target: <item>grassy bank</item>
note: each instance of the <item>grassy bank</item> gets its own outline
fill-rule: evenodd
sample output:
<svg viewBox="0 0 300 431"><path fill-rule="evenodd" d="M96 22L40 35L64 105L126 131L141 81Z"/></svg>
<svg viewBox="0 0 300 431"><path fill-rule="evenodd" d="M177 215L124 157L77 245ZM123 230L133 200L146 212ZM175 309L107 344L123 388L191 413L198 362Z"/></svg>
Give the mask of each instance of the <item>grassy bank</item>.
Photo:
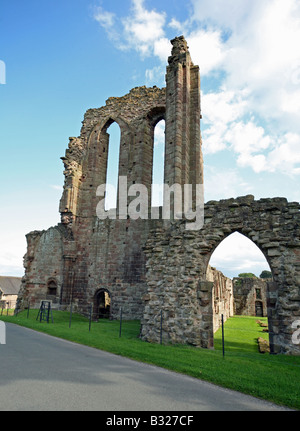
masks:
<svg viewBox="0 0 300 431"><path fill-rule="evenodd" d="M300 357L295 357L280 355L259 354L256 341L258 336L269 337L256 322L257 318L238 316L229 319L225 324L225 358L222 354L222 346L221 329L215 335L215 350L201 349L189 346L177 346L152 344L141 341L138 337L140 328L139 321L124 321L122 325L122 334L119 338L119 321L102 320L96 323L93 321L89 332L89 321L80 315L73 314L71 326L69 328L69 313L53 311L53 317L54 323L49 323L36 321L37 310L30 310L29 317L25 311L16 316L0 316L3 321L11 322L56 336L140 361L152 364L208 381L232 389L296 409L300 409Z"/></svg>

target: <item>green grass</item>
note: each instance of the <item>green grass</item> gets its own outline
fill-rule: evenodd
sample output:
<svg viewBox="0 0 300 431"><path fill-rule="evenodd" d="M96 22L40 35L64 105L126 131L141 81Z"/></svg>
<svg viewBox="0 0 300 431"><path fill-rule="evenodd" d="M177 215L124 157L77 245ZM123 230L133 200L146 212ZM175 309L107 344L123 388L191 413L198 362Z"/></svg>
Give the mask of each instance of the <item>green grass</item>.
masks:
<svg viewBox="0 0 300 431"><path fill-rule="evenodd" d="M197 348L189 346L149 344L138 339L140 327L139 321L124 321L122 327L122 335L119 339L119 321L102 320L96 323L93 321L90 332L88 319L73 313L71 328L69 328L69 313L53 311L54 323L49 323L36 321L37 310L31 310L28 319L26 310L17 316L0 316L3 321L11 322L56 336L140 361L152 364L208 381L216 384L296 409L300 409L300 357L280 355L259 354L256 340L258 336L269 338L266 333L261 332L262 328L258 326L254 317L235 316L225 323L225 355L223 359L222 350L221 329L215 335L215 350L210 350Z"/></svg>
<svg viewBox="0 0 300 431"><path fill-rule="evenodd" d="M226 332L224 337L226 344L226 351L235 352L248 352L255 353L258 351L257 342L257 338L260 337L269 340L268 333L263 332L263 328L256 323L259 319L262 322L267 324L267 317L241 316L232 316L225 324ZM215 342L215 349L222 349L222 338L221 327L216 333L214 338Z"/></svg>

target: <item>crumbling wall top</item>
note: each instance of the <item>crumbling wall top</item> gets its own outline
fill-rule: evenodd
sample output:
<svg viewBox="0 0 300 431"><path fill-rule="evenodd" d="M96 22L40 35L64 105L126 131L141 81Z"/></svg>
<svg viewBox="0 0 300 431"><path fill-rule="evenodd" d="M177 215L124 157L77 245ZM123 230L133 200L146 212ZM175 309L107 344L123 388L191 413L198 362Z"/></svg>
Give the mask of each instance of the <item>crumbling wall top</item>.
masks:
<svg viewBox="0 0 300 431"><path fill-rule="evenodd" d="M184 36L178 36L180 37L176 37L172 40L171 41L172 46L173 44L172 52L172 56L173 56L188 52L188 46Z"/></svg>

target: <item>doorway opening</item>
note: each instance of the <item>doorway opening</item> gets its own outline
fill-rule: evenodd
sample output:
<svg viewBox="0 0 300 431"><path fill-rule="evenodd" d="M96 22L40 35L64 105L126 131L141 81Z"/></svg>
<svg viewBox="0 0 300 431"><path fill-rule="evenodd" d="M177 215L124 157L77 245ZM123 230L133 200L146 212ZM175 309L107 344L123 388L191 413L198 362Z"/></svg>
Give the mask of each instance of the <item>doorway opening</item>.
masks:
<svg viewBox="0 0 300 431"><path fill-rule="evenodd" d="M264 337L269 343L267 305L267 284L272 278L264 279L264 274L268 273L272 277L269 265L264 255L254 242L238 232L234 232L222 241L214 251L211 256L207 270L207 280L213 282L212 297L213 330L215 342L219 343L220 332L222 323L222 316L225 323L229 318L228 325L233 328L227 332L227 343L233 348L258 350L257 340L259 336ZM238 339L228 339L229 335L233 336L234 330Z"/></svg>
<svg viewBox="0 0 300 431"><path fill-rule="evenodd" d="M110 292L106 289L101 289L96 292L95 297L95 309L94 313L96 319L108 319L110 318L111 310L111 297Z"/></svg>

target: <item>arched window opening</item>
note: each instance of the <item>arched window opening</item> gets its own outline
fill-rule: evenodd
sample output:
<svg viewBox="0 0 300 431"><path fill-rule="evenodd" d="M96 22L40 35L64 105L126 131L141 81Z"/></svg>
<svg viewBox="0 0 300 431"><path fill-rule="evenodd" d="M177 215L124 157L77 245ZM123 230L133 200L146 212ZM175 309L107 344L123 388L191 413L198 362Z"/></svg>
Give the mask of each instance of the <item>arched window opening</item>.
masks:
<svg viewBox="0 0 300 431"><path fill-rule="evenodd" d="M151 205L153 207L158 207L163 205L163 195L164 173L165 145L165 120L160 120L156 125L154 131L154 140L153 157L152 176L152 180Z"/></svg>
<svg viewBox="0 0 300 431"><path fill-rule="evenodd" d="M113 122L106 131L109 135L109 140L107 162L106 178L107 190L105 196L105 211L117 207L117 194L118 184L119 164L120 144L120 140L121 134L119 125L115 122Z"/></svg>
<svg viewBox="0 0 300 431"><path fill-rule="evenodd" d="M57 292L57 284L55 280L50 280L47 285L47 295L54 296L56 296Z"/></svg>
<svg viewBox="0 0 300 431"><path fill-rule="evenodd" d="M97 293L96 291L95 299L96 299L95 303L96 307L96 318L107 318L107 320L110 316L111 298L109 291L105 289L100 289Z"/></svg>
<svg viewBox="0 0 300 431"><path fill-rule="evenodd" d="M245 328L240 325L246 325L247 320L255 332L264 332L263 336L268 342L268 334L266 328L268 327L267 314L267 282L271 280L262 279L260 276L264 271L271 271L267 261L263 253L250 239L239 233L235 232L223 240L214 251L211 257L207 270L207 280L213 282L212 297L213 331L216 335L217 330L220 329L222 318L226 321L230 317L234 318L230 324L238 327L238 332L240 335ZM231 343L233 348L249 349L251 342L253 351L258 350L257 339L250 337L250 341L236 341ZM256 317L261 317L263 321L257 320ZM218 340L220 336L220 330L217 334ZM259 325L264 326L263 331ZM247 336L245 331L245 340Z"/></svg>
<svg viewBox="0 0 300 431"><path fill-rule="evenodd" d="M246 274L253 274L259 277L262 272L266 270L271 272L267 261L261 250L257 247L253 241L238 232L234 232L222 241L214 251L210 259L210 266L216 267L218 270L222 271L224 275L232 279L241 273Z"/></svg>

